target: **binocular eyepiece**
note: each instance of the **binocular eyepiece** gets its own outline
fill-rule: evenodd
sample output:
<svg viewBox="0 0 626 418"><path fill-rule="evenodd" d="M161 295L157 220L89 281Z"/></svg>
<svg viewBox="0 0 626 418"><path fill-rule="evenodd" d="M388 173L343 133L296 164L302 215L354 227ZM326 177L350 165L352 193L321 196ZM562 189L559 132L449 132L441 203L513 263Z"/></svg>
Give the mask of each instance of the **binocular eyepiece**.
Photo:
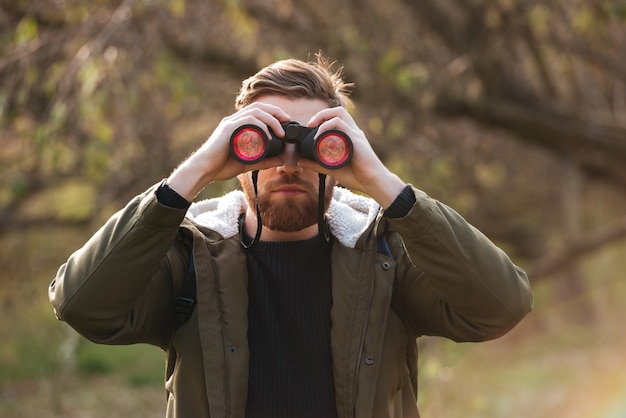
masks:
<svg viewBox="0 0 626 418"><path fill-rule="evenodd" d="M254 164L265 158L281 154L284 150L285 143L292 143L297 145L297 150L302 157L316 161L325 168L332 169L338 169L350 163L353 151L352 141L344 132L337 130L330 130L324 131L315 139L318 129L303 126L293 120L282 125L286 135L282 138L277 137L270 129L271 141L262 129L255 125L247 124L236 129L230 137L230 154L238 161L245 164Z"/></svg>

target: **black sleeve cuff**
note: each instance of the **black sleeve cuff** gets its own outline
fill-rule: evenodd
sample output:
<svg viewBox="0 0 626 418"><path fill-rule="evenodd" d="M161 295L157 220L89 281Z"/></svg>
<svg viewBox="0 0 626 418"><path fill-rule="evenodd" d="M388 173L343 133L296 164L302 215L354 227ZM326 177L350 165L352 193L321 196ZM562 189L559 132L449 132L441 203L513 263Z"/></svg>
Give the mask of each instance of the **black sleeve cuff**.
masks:
<svg viewBox="0 0 626 418"><path fill-rule="evenodd" d="M165 206L176 209L188 209L191 204L192 203L188 201L167 185L168 184L164 181L156 191L156 195L158 202Z"/></svg>
<svg viewBox="0 0 626 418"><path fill-rule="evenodd" d="M413 190L410 185L406 185L400 193L388 208L384 212L384 216L388 218L401 218L407 215L416 202L415 193L414 195Z"/></svg>

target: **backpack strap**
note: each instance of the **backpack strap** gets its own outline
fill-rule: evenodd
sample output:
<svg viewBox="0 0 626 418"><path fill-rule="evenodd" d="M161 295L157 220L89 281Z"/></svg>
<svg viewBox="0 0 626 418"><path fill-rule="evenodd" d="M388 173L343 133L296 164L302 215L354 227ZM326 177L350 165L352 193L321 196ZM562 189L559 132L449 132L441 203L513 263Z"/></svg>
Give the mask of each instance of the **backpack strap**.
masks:
<svg viewBox="0 0 626 418"><path fill-rule="evenodd" d="M185 237L183 236L183 242L188 244L184 246L188 248L189 256L188 268L180 294L176 297L175 302L174 320L176 328L186 322L190 317L196 304L196 284L195 269L193 251L193 242L191 238Z"/></svg>
<svg viewBox="0 0 626 418"><path fill-rule="evenodd" d="M382 254L393 260L394 258L388 243L387 238L389 231L389 225L386 221L382 223L382 232L377 233L376 244L376 251L378 254Z"/></svg>
<svg viewBox="0 0 626 418"><path fill-rule="evenodd" d="M377 253L382 254L392 259L393 259L393 255L392 254L389 246L384 234L381 234L377 239Z"/></svg>

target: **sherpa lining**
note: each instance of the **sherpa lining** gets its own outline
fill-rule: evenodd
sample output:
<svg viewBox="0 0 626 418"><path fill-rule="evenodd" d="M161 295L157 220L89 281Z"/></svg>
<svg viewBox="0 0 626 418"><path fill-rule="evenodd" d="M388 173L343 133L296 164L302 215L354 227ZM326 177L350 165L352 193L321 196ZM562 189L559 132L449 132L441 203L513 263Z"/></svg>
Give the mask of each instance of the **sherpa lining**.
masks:
<svg viewBox="0 0 626 418"><path fill-rule="evenodd" d="M327 213L327 217L330 230L334 237L338 239L340 243L350 248L354 248L358 239L375 219L379 211L380 207L373 199L358 195L344 188L335 186L332 199ZM246 211L247 205L244 194L241 190L235 190L219 198L213 198L193 203L187 212L187 218L200 225L216 231L226 239L238 234L238 216Z"/></svg>

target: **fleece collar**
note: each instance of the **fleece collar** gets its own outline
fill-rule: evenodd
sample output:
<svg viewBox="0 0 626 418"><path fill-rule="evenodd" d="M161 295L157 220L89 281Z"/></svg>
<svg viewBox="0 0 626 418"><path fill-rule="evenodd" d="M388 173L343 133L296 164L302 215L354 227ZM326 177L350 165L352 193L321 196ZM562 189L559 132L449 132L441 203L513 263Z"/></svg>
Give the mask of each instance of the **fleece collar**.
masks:
<svg viewBox="0 0 626 418"><path fill-rule="evenodd" d="M353 249L358 239L375 219L379 211L380 207L373 199L358 195L344 188L335 186L333 196L327 214L328 225L333 236L342 244ZM193 203L187 212L187 218L196 223L215 231L225 238L229 238L239 233L238 228L238 219L240 214L245 213L247 206L244 194L241 190L236 190L226 194L222 197L209 199Z"/></svg>

